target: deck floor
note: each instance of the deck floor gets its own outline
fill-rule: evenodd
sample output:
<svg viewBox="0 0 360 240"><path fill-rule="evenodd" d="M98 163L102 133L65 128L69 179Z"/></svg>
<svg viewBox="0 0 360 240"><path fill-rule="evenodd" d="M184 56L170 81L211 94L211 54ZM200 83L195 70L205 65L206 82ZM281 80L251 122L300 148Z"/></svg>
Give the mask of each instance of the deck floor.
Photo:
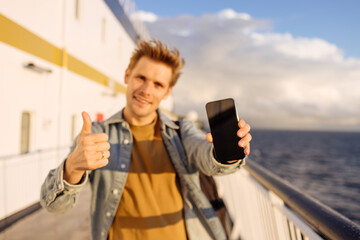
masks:
<svg viewBox="0 0 360 240"><path fill-rule="evenodd" d="M45 209L41 209L20 220L2 232L0 234L0 240L87 240L91 239L90 224L90 212L89 214L91 191L89 183L81 193L78 204L72 209L65 214L60 214L48 213Z"/></svg>

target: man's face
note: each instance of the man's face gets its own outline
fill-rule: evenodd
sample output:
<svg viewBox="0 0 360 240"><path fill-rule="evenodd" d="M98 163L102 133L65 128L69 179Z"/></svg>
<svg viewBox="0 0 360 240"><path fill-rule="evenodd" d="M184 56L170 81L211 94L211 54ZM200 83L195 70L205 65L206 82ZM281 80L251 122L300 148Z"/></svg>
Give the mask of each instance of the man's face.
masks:
<svg viewBox="0 0 360 240"><path fill-rule="evenodd" d="M163 63L154 61L147 57L142 57L131 71L126 70L125 79L125 83L128 84L126 95L126 99L127 101L124 114L127 121L136 125L143 125L151 123L154 119L156 115L156 110L163 99L167 98L171 91L170 83L172 76L172 69Z"/></svg>

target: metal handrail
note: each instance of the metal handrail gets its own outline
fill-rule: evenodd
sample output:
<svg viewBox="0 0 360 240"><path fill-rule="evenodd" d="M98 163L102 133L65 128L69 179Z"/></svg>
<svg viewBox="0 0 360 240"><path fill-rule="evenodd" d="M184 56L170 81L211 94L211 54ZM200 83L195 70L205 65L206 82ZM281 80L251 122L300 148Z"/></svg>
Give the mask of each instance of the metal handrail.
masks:
<svg viewBox="0 0 360 240"><path fill-rule="evenodd" d="M360 227L350 220L329 207L294 187L274 174L265 169L258 164L251 160L247 160L247 163L245 167L253 178L254 178L267 189L273 192L277 195L295 212L304 219L325 237L329 239L337 239L341 240L348 239L360 239Z"/></svg>

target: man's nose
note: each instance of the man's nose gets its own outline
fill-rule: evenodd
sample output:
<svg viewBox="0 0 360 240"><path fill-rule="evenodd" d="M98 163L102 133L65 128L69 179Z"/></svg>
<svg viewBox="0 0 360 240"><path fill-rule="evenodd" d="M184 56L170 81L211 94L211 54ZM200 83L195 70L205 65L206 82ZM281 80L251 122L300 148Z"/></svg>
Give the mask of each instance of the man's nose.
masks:
<svg viewBox="0 0 360 240"><path fill-rule="evenodd" d="M142 85L141 86L141 91L145 94L150 94L152 90L152 86L151 82L147 81L144 81Z"/></svg>

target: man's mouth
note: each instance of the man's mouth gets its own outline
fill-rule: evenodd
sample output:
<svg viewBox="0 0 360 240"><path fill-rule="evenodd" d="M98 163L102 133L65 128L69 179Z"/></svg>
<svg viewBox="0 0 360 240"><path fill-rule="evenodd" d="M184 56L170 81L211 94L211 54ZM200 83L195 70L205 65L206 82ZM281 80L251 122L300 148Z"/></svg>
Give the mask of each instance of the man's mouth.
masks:
<svg viewBox="0 0 360 240"><path fill-rule="evenodd" d="M144 104L152 104L150 102L142 98L135 96L134 97L135 99L140 102Z"/></svg>

